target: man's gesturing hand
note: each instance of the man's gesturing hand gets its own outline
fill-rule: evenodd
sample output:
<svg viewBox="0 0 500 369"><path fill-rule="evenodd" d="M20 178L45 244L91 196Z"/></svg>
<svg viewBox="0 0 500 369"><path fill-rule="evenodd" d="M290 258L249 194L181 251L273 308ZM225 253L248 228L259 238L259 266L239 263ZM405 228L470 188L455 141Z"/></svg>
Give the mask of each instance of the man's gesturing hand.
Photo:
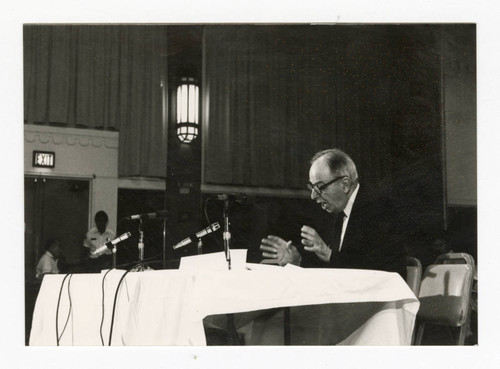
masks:
<svg viewBox="0 0 500 369"><path fill-rule="evenodd" d="M316 231L316 230L311 227L304 225L301 229L301 234L302 240L301 242L304 246L304 250L315 253L320 260L327 262L330 260L331 250L325 243Z"/></svg>
<svg viewBox="0 0 500 369"><path fill-rule="evenodd" d="M263 239L262 238L260 248L263 252L262 254L265 259L261 261L261 263L270 264L277 264L283 266L289 263L299 265L301 260L301 257L295 246L293 246L291 241L287 242L281 238L273 235L270 235Z"/></svg>

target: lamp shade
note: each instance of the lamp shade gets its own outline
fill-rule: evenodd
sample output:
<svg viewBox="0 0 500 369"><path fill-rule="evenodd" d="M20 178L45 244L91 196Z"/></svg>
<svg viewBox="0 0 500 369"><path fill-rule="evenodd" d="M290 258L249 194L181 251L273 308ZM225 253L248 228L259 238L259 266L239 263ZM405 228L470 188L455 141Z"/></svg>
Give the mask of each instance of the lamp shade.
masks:
<svg viewBox="0 0 500 369"><path fill-rule="evenodd" d="M183 77L177 89L177 111L176 128L177 136L182 143L190 143L198 136L199 130L198 123L199 125L199 88L194 78Z"/></svg>

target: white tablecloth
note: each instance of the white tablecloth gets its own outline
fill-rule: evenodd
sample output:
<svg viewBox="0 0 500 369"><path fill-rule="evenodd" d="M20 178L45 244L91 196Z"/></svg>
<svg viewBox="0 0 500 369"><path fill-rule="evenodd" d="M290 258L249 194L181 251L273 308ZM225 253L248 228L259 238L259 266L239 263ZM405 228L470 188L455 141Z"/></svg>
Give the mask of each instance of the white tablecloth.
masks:
<svg viewBox="0 0 500 369"><path fill-rule="evenodd" d="M206 345L206 340L203 325L203 318L209 315L250 311L276 307L310 305L333 303L357 303L376 302L382 307L345 339L341 344L380 345L409 345L419 302L399 274L378 271L338 269L308 269L275 267L261 270L187 272L180 270L168 270L128 273L119 290L115 312L111 345ZM58 315L58 333L60 345L95 345L108 344L116 286L125 271L113 270L104 279L104 315L102 284L104 274L73 274L61 288L64 275L46 275L42 284L35 308L29 345L56 345L56 313L60 291L61 295Z"/></svg>

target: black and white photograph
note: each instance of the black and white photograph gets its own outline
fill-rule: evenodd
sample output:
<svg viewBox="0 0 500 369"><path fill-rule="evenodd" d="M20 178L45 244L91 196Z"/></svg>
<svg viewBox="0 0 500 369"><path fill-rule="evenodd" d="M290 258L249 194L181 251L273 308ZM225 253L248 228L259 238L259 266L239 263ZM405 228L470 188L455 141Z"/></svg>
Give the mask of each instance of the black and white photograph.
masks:
<svg viewBox="0 0 500 369"><path fill-rule="evenodd" d="M17 266L5 270L16 275L16 308L20 322L14 326L17 348L29 354L17 366L34 366L33 352L45 355L96 353L88 367L101 367L107 352L113 353L112 367L168 365L158 357L188 356L182 367L223 367L231 357L230 365L275 367L283 355L289 367L330 365L337 354L342 355L341 367L357 367L367 354L391 367L407 353L408 367L417 367L419 356L440 352L462 365L475 361L490 344L487 310L494 304L486 291L492 282L486 271L493 261L483 256L486 243L477 200L498 196L480 191L481 121L481 69L482 25L476 18L366 21L337 19L334 11L330 21L272 19L207 21L157 21L157 17L139 21L75 21L70 17L40 22L31 17L17 23L16 51L21 54L16 94L16 151L17 200L5 207L20 207L9 245L17 245ZM355 360L343 365L353 352L343 346L356 346ZM67 367L54 361L41 363L41 367ZM496 358L490 355L482 367L491 367Z"/></svg>

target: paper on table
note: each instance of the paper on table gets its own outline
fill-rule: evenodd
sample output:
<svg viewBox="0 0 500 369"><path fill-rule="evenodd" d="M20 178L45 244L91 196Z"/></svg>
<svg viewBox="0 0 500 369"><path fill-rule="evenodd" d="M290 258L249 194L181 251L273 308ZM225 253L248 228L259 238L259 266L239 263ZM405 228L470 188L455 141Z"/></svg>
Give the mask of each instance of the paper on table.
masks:
<svg viewBox="0 0 500 369"><path fill-rule="evenodd" d="M282 268L283 267L276 265L278 264L265 264L251 263L247 263L246 265L247 269L252 270L277 270Z"/></svg>
<svg viewBox="0 0 500 369"><path fill-rule="evenodd" d="M288 270L286 271L293 270L300 270L304 269L302 267L291 264L287 264L283 267L276 264L263 264L251 263L247 263L245 267L249 270Z"/></svg>
<svg viewBox="0 0 500 369"><path fill-rule="evenodd" d="M245 270L246 265L247 251L246 249L232 249L231 251L230 249L231 263L231 269L234 270Z"/></svg>
<svg viewBox="0 0 500 369"><path fill-rule="evenodd" d="M228 270L228 266L224 252L219 252L215 253L211 253L207 254L182 257L180 261L179 270L188 271L193 271L195 272L204 270L219 271ZM230 250L231 260L231 270L245 270L247 250L245 249L234 249Z"/></svg>

